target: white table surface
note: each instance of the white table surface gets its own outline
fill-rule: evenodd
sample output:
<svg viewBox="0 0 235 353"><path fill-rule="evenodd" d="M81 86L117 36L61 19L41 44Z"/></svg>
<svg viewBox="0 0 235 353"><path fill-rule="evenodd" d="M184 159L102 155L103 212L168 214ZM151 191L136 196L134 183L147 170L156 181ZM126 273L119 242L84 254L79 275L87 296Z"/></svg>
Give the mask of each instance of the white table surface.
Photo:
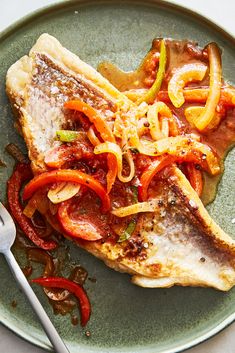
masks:
<svg viewBox="0 0 235 353"><path fill-rule="evenodd" d="M172 0L171 2L180 4L190 8L206 16L234 35L235 35L235 22L234 18L235 12L235 0L229 0L218 1L214 0ZM56 0L0 0L0 31L18 19L36 9L56 2ZM235 353L235 323L215 337L204 343L187 351L187 353ZM42 353L46 351L35 347L19 338L0 324L0 353Z"/></svg>

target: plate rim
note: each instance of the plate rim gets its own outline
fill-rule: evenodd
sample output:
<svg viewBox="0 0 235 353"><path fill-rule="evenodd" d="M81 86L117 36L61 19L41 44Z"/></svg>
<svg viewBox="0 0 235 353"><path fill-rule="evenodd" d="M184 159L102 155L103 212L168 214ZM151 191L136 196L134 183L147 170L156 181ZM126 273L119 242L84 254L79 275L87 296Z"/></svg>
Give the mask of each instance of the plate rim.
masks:
<svg viewBox="0 0 235 353"><path fill-rule="evenodd" d="M83 6L97 4L97 3L106 5L121 4L125 5L132 4L160 7L164 9L180 12L192 17L197 21L199 21L213 29L235 45L235 36L213 21L202 14L190 8L164 0L65 0L60 0L30 12L26 15L15 21L0 32L0 45L11 35L16 31L34 20L39 18L46 14L52 13L61 9L71 7L74 5ZM207 332L185 343L181 344L176 347L164 350L160 353L179 353L196 346L208 340L224 330L235 321L235 308L234 312L220 322L218 325ZM17 336L37 347L44 349L47 351L52 352L53 350L52 346L41 341L35 337L31 336L26 332L22 330L13 323L4 322L4 318L0 317L0 324L1 324ZM154 352L151 347L151 352Z"/></svg>

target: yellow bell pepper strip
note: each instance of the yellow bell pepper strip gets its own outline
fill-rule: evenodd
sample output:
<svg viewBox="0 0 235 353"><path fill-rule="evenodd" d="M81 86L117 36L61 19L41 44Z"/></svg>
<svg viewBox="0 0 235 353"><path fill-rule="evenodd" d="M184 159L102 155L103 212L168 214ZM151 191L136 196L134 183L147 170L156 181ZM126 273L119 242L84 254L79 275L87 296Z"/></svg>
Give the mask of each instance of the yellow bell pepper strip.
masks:
<svg viewBox="0 0 235 353"><path fill-rule="evenodd" d="M209 95L209 88L187 88L183 90L183 92L184 98L186 102L193 103L198 103L202 104L206 103L207 100ZM221 92L219 104L221 104L227 107L234 107L235 105L235 89L232 88L228 86L229 87L223 87L221 88ZM167 91L160 91L157 96L157 99L166 103L170 103L170 99Z"/></svg>
<svg viewBox="0 0 235 353"><path fill-rule="evenodd" d="M206 73L207 69L206 65L202 63L190 63L192 64L187 64L182 66L177 69L176 70L170 80L168 86L168 94L170 99L174 106L178 108L182 106L184 104L185 100L184 96L183 91L184 86L189 82L196 81L201 81L204 77Z"/></svg>
<svg viewBox="0 0 235 353"><path fill-rule="evenodd" d="M194 124L198 130L202 131L210 125L210 126L214 127L213 120L217 118L216 113L216 109L218 104L220 100L220 95L222 80L222 76L221 57L220 50L216 43L212 43L207 46L208 55L209 59L210 77L210 84L209 93L204 110L201 113L198 117L195 117Z"/></svg>

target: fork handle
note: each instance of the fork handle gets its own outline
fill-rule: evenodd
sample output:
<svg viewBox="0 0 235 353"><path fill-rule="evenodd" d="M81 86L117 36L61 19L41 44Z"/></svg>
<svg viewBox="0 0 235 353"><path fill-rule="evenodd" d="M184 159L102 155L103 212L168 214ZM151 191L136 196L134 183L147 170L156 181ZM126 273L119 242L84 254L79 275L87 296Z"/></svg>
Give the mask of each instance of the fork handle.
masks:
<svg viewBox="0 0 235 353"><path fill-rule="evenodd" d="M11 251L10 250L3 253L9 265L12 272L20 287L23 291L28 299L32 307L36 313L48 337L54 348L57 353L69 353L69 352L63 341L56 330L46 313L40 302L28 282Z"/></svg>

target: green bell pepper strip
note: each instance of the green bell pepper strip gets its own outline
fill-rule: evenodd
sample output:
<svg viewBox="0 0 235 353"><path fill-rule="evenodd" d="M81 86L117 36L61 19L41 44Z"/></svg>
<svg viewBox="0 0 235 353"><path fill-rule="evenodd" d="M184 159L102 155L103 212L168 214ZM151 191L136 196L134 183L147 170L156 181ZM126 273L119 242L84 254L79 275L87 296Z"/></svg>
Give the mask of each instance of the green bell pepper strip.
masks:
<svg viewBox="0 0 235 353"><path fill-rule="evenodd" d="M84 133L82 132L70 130L59 130L57 131L56 132L56 137L62 142L73 142L81 139L81 137L84 137Z"/></svg>
<svg viewBox="0 0 235 353"><path fill-rule="evenodd" d="M126 229L124 231L120 236L117 242L120 242L118 243L125 241L130 238L135 229L136 225L136 217L134 217L128 225ZM133 194L133 203L137 203L138 201L138 188L135 186L131 186L131 187Z"/></svg>
<svg viewBox="0 0 235 353"><path fill-rule="evenodd" d="M135 186L131 186L131 187L133 194L133 201L134 205L136 203L138 203L138 188Z"/></svg>
<svg viewBox="0 0 235 353"><path fill-rule="evenodd" d="M117 242L120 243L125 241L130 238L135 229L136 225L136 219L134 218L129 224L125 230L120 236Z"/></svg>
<svg viewBox="0 0 235 353"><path fill-rule="evenodd" d="M136 102L139 104L143 102L145 102L149 104L152 104L158 93L161 87L162 82L164 78L166 66L167 58L166 47L164 39L162 39L160 47L160 51L159 66L156 78L151 88L145 93L143 97L142 97Z"/></svg>

